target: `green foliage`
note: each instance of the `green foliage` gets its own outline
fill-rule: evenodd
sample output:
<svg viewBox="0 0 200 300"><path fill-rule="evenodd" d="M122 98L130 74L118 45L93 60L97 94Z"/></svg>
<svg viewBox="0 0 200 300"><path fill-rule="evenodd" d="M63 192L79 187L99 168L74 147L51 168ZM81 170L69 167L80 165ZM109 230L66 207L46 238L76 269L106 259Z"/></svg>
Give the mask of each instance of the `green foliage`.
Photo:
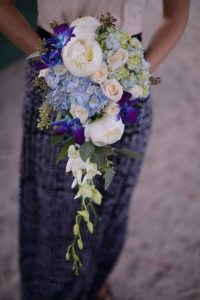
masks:
<svg viewBox="0 0 200 300"><path fill-rule="evenodd" d="M97 164L98 169L100 169L104 168L104 166L109 155L110 156L115 154L113 150L111 149L113 148L107 147L95 147L95 151L92 156L91 159L91 161Z"/></svg>
<svg viewBox="0 0 200 300"><path fill-rule="evenodd" d="M106 14L107 15L101 15L100 20L100 21L102 24L102 30L105 31L108 29L106 28L115 27L115 22L118 20L112 16L108 11Z"/></svg>
<svg viewBox="0 0 200 300"><path fill-rule="evenodd" d="M122 154L128 156L128 157L136 159L141 158L141 154L135 151L128 149L124 148L120 149L113 148L114 150L115 151L120 154Z"/></svg>
<svg viewBox="0 0 200 300"><path fill-rule="evenodd" d="M68 152L68 150L69 146L73 144L73 139L71 138L69 138L64 146L63 146L58 154L56 161L56 165L57 164L67 156Z"/></svg>
<svg viewBox="0 0 200 300"><path fill-rule="evenodd" d="M114 172L113 167L108 167L106 170L104 177L105 181L105 190L107 190L111 183L114 175Z"/></svg>
<svg viewBox="0 0 200 300"><path fill-rule="evenodd" d="M80 153L80 155L83 161L86 162L89 157L91 157L95 150L95 146L91 143L89 142L85 142L85 143L81 145L79 149Z"/></svg>
<svg viewBox="0 0 200 300"><path fill-rule="evenodd" d="M54 146L61 142L64 138L64 136L62 135L53 135L55 136L51 136L50 139L51 146Z"/></svg>
<svg viewBox="0 0 200 300"><path fill-rule="evenodd" d="M159 77L150 76L149 78L151 86L152 85L157 85L161 83L161 78Z"/></svg>
<svg viewBox="0 0 200 300"><path fill-rule="evenodd" d="M83 266L78 255L76 251L77 248L82 251L83 249L83 243L81 235L81 222L84 218L84 220L89 231L92 234L94 230L94 227L98 219L99 220L100 219L97 215L91 199L87 199L87 203L85 198L81 196L81 210L77 211L76 221L74 227L74 238L72 244L69 245L67 251L66 255L66 259L68 262L72 256L73 262L72 268L76 276L80 275L79 274L79 268ZM90 215L91 211L93 213L95 220L94 226L93 224L90 220Z"/></svg>
<svg viewBox="0 0 200 300"><path fill-rule="evenodd" d="M42 77L36 77L32 82L34 87L36 87L42 91L45 92L47 92L48 88L47 84L44 78Z"/></svg>
<svg viewBox="0 0 200 300"><path fill-rule="evenodd" d="M51 123L50 122L50 118L49 116L51 112L51 108L49 104L48 105L47 101L44 101L42 105L39 108L39 119L36 121L38 122L37 127L38 128L42 130L44 129L48 129L49 128Z"/></svg>

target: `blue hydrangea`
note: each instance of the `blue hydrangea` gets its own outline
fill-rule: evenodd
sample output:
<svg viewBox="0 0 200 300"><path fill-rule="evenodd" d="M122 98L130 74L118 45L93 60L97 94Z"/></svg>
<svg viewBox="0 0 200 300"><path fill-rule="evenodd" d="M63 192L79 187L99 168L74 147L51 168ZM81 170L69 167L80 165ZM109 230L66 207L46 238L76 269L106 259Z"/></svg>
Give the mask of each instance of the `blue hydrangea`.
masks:
<svg viewBox="0 0 200 300"><path fill-rule="evenodd" d="M119 40L120 40L120 33L118 32L110 32L106 38L105 42L107 49L112 50L110 49L114 50L118 50L121 46L121 44Z"/></svg>
<svg viewBox="0 0 200 300"><path fill-rule="evenodd" d="M50 91L49 92L46 97L47 102L52 105L54 110L58 112L62 112L69 109L70 105L69 101L68 96L65 92L65 90L61 87L63 86L59 86L55 89Z"/></svg>
<svg viewBox="0 0 200 300"><path fill-rule="evenodd" d="M59 76L59 79L51 74L47 76L49 84L50 90L46 97L47 102L52 105L56 111L62 112L64 110L69 110L72 103L78 104L85 108L88 112L89 117L91 117L97 113L100 113L104 106L108 103L109 99L103 94L101 87L97 84L91 81L90 77L76 77L67 71L65 75ZM57 81L54 84L54 79Z"/></svg>
<svg viewBox="0 0 200 300"><path fill-rule="evenodd" d="M53 73L55 72L51 71L53 70L49 71L47 75L46 74L45 79L46 81L48 86L52 89L56 89L58 86L58 84L60 80L60 76Z"/></svg>

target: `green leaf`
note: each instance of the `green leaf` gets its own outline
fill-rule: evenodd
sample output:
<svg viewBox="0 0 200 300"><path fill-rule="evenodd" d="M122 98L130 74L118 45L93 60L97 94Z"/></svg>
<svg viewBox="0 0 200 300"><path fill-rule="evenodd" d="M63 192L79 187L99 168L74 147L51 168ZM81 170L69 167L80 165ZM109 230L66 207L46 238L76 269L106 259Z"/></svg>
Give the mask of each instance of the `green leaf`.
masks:
<svg viewBox="0 0 200 300"><path fill-rule="evenodd" d="M94 152L91 158L91 160L92 162L97 164L97 168L99 169L103 167L106 161L106 156L103 154Z"/></svg>
<svg viewBox="0 0 200 300"><path fill-rule="evenodd" d="M136 158L141 158L142 154L141 156L141 153L128 149L124 148L120 149L113 148L115 151L121 154L128 156L128 157L138 159Z"/></svg>
<svg viewBox="0 0 200 300"><path fill-rule="evenodd" d="M95 147L95 151L92 156L91 161L92 159L92 162L96 163L98 168L102 168L105 164L107 157L111 155L115 155L114 150L113 152L112 148L108 147Z"/></svg>
<svg viewBox="0 0 200 300"><path fill-rule="evenodd" d="M81 239L78 239L77 244L78 242L78 246L80 250L83 250L83 243Z"/></svg>
<svg viewBox="0 0 200 300"><path fill-rule="evenodd" d="M61 135L58 136L54 135L56 136L51 136L50 139L51 146L54 146L61 142L64 138L64 136L59 136Z"/></svg>
<svg viewBox="0 0 200 300"><path fill-rule="evenodd" d="M114 171L112 167L109 167L106 171L104 176L105 180L105 189L106 191L111 183L112 179L114 175Z"/></svg>
<svg viewBox="0 0 200 300"><path fill-rule="evenodd" d="M86 162L89 157L91 157L95 150L95 146L91 143L89 142L85 142L84 144L80 146L79 151L80 151L80 155L83 161Z"/></svg>
<svg viewBox="0 0 200 300"><path fill-rule="evenodd" d="M79 216L80 215L84 218L85 222L88 222L89 220L89 213L86 211L78 211Z"/></svg>
<svg viewBox="0 0 200 300"><path fill-rule="evenodd" d="M68 149L71 144L73 144L73 139L69 138L71 139L68 139L65 145L63 146L58 154L56 161L56 165L57 164L63 159L67 156L68 152Z"/></svg>
<svg viewBox="0 0 200 300"><path fill-rule="evenodd" d="M93 230L93 226L92 222L89 221L87 224L87 227L90 233L92 234L94 229Z"/></svg>
<svg viewBox="0 0 200 300"><path fill-rule="evenodd" d="M111 147L105 147L107 146L101 147L97 147L96 145L95 150L95 152L98 153L104 154L106 156L114 155L114 153Z"/></svg>
<svg viewBox="0 0 200 300"><path fill-rule="evenodd" d="M74 227L74 234L76 237L79 233L80 229L78 224L75 224Z"/></svg>

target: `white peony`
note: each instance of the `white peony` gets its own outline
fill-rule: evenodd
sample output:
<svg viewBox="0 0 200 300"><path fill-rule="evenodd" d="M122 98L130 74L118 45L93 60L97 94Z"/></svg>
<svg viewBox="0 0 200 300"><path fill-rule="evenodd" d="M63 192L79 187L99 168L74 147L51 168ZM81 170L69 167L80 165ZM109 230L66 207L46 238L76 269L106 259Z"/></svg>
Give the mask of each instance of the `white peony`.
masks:
<svg viewBox="0 0 200 300"><path fill-rule="evenodd" d="M88 117L88 112L85 108L80 105L73 103L72 102L70 112L74 118L79 118L81 122L81 123L85 123L87 121Z"/></svg>
<svg viewBox="0 0 200 300"><path fill-rule="evenodd" d="M64 64L59 64L53 67L54 74L59 75L60 75L60 76L65 74L67 71L66 66L65 68Z"/></svg>
<svg viewBox="0 0 200 300"><path fill-rule="evenodd" d="M110 72L114 71L122 66L127 62L128 58L128 51L124 49L121 48L116 51L112 50L108 52L107 59L108 64Z"/></svg>
<svg viewBox="0 0 200 300"><path fill-rule="evenodd" d="M102 118L91 123L87 123L85 126L85 135L86 141L91 141L94 145L99 146L103 146L114 143L121 139L122 136L124 131L124 125L121 120L117 120L115 116L106 115L102 117Z"/></svg>
<svg viewBox="0 0 200 300"><path fill-rule="evenodd" d="M91 75L97 71L100 67L102 60L102 51L97 41L85 38L86 39L79 38L75 38L69 42L63 49L62 52L62 56L63 62L65 66L68 70L70 72L75 76L82 77L86 77Z"/></svg>
<svg viewBox="0 0 200 300"><path fill-rule="evenodd" d="M123 88L116 79L108 79L110 80L106 80L102 85L101 84L102 90L107 97L112 100L116 102L120 100L122 96L123 92Z"/></svg>
<svg viewBox="0 0 200 300"><path fill-rule="evenodd" d="M116 116L119 112L120 109L118 104L115 102L111 100L110 100L108 104L104 107L104 112L109 115L113 115Z"/></svg>
<svg viewBox="0 0 200 300"><path fill-rule="evenodd" d="M76 37L80 37L82 38L89 37L93 39L95 37L95 33L96 29L102 24L96 18L89 16L84 16L86 17L79 18L75 20L71 23L70 27L75 26L73 33L74 33Z"/></svg>
<svg viewBox="0 0 200 300"><path fill-rule="evenodd" d="M142 97L143 93L143 91L142 87L138 85L134 85L130 90L129 88L129 92L133 95L131 96L135 99L139 97Z"/></svg>
<svg viewBox="0 0 200 300"><path fill-rule="evenodd" d="M95 82L99 84L100 84L106 80L108 76L108 68L106 63L104 62L103 62L100 67L96 72L92 74L91 79Z"/></svg>

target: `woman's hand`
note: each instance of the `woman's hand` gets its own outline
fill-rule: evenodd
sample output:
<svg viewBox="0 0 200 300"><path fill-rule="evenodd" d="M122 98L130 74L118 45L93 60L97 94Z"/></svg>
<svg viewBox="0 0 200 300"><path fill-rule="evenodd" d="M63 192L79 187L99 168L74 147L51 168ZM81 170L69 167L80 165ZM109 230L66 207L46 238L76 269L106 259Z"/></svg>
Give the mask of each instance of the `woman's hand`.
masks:
<svg viewBox="0 0 200 300"><path fill-rule="evenodd" d="M16 1L8 0L0 0L0 32L1 32L12 42L17 46L24 52L27 54L29 54L35 51L36 51L38 44L39 38L30 25L26 20L20 13L16 8L14 2Z"/></svg>
<svg viewBox="0 0 200 300"><path fill-rule="evenodd" d="M145 59L150 62L151 67L149 68L152 73L156 68L166 57L173 49L180 38L186 26L188 20L189 12L189 8L190 0L163 0L163 12L159 27L158 28L152 38L145 54Z"/></svg>

